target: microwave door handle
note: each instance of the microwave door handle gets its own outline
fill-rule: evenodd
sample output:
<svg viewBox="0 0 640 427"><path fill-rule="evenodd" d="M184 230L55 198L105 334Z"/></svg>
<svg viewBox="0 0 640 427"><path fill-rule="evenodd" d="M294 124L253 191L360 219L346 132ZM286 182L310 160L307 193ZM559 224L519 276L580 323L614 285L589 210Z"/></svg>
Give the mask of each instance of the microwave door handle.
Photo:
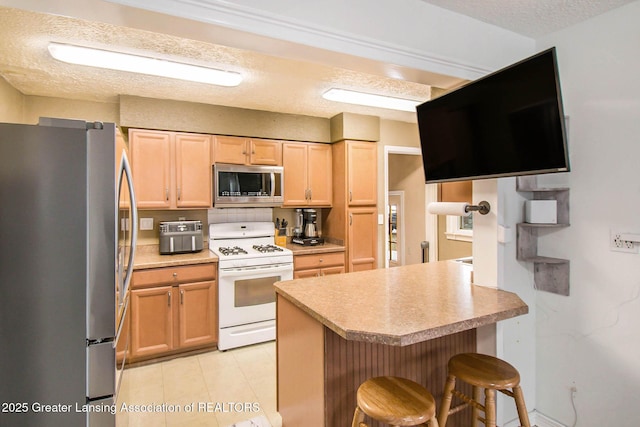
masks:
<svg viewBox="0 0 640 427"><path fill-rule="evenodd" d="M270 197L275 197L275 172L271 172L270 175L271 182L271 186Z"/></svg>
<svg viewBox="0 0 640 427"><path fill-rule="evenodd" d="M136 201L131 170L129 162L126 154L123 150L122 154L120 166L118 193L118 198L116 204L116 209L119 209L120 192L123 176L126 175L127 179L127 184L129 189L130 199L130 203L132 214L132 221L131 248L129 252L129 258L126 275L125 275L122 288L123 295L126 295L132 277L135 249L137 244L138 220L137 204Z"/></svg>

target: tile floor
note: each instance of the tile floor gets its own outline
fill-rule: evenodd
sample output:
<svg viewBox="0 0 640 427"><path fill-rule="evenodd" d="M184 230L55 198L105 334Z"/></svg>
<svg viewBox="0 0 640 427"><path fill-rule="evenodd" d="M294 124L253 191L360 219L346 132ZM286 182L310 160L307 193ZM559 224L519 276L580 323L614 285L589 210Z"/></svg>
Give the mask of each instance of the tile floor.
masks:
<svg viewBox="0 0 640 427"><path fill-rule="evenodd" d="M178 358L145 366L129 368L124 371L117 406L117 427L158 426L170 426L254 427L281 427L282 421L276 410L276 364L275 341L221 352L217 351ZM128 410L122 410L123 402ZM253 423L246 423L248 419L253 419Z"/></svg>

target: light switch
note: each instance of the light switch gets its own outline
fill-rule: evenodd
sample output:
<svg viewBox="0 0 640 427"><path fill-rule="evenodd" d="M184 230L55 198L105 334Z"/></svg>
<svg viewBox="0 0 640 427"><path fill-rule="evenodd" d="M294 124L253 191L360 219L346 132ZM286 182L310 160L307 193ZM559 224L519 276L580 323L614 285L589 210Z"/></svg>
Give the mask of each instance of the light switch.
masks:
<svg viewBox="0 0 640 427"><path fill-rule="evenodd" d="M379 214L378 217L378 225L384 225L384 216L383 214Z"/></svg>
<svg viewBox="0 0 640 427"><path fill-rule="evenodd" d="M140 218L140 230L153 230L153 218Z"/></svg>

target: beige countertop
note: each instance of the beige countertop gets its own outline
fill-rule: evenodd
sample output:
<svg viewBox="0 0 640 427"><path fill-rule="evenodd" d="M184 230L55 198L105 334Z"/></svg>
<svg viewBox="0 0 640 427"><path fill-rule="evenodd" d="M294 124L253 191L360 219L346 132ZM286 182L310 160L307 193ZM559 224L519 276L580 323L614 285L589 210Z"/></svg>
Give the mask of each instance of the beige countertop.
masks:
<svg viewBox="0 0 640 427"><path fill-rule="evenodd" d="M528 313L528 306L514 293L471 284L469 266L453 261L443 261L429 263L280 282L275 283L277 293L347 340L369 342L403 346L474 328Z"/></svg>
<svg viewBox="0 0 640 427"><path fill-rule="evenodd" d="M309 246L305 246L293 243L287 243L286 248L291 250L294 256L297 255L304 255L325 253L334 252L344 252L346 246L332 243L326 243L319 245Z"/></svg>
<svg viewBox="0 0 640 427"><path fill-rule="evenodd" d="M194 253L163 255L159 254L159 247L156 245L149 245L147 246L138 246L136 252L134 263L134 270L175 266L195 264L200 264L218 262L218 257L211 252L208 248L204 248L202 251Z"/></svg>

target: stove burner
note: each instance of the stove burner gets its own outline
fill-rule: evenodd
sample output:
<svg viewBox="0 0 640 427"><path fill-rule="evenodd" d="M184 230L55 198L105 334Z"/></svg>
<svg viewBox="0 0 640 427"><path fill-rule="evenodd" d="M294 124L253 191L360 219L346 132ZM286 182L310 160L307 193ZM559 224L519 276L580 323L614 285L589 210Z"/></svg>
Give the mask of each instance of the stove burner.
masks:
<svg viewBox="0 0 640 427"><path fill-rule="evenodd" d="M237 246L233 246L235 247L220 247L218 248L219 252L226 256L230 255L234 255L247 254L247 251Z"/></svg>
<svg viewBox="0 0 640 427"><path fill-rule="evenodd" d="M253 245L253 249L261 253L268 253L284 251L281 247L270 244L265 244L267 245Z"/></svg>

